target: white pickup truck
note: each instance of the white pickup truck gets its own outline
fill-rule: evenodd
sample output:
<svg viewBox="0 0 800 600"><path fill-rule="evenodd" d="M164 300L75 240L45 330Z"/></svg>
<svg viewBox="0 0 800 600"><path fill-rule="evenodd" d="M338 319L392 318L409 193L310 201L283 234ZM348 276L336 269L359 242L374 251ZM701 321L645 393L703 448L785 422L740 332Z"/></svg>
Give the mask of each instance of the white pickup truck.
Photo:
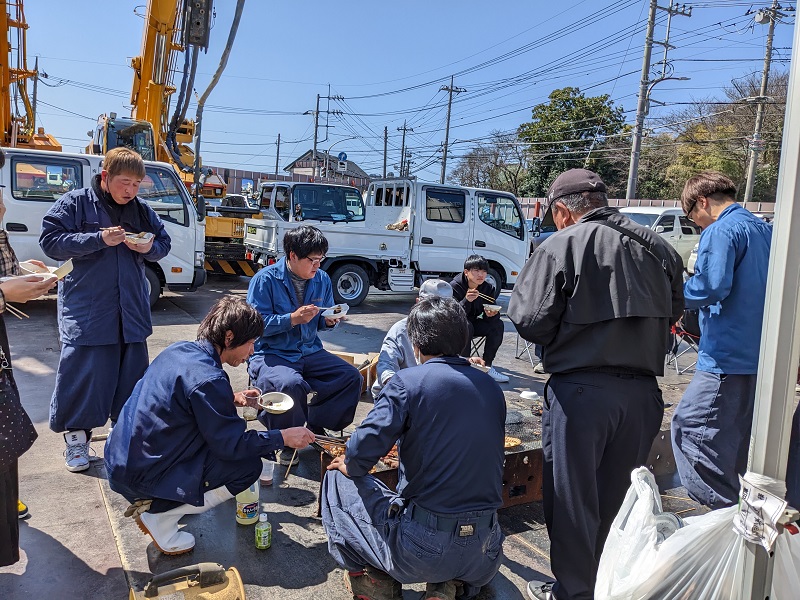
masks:
<svg viewBox="0 0 800 600"><path fill-rule="evenodd" d="M44 254L38 243L43 217L55 201L68 191L91 186L91 178L101 172L102 156L10 148L4 150L6 154L6 164L0 171L0 184L5 185L4 199L7 209L3 225L9 235L10 242L20 260L39 259L49 265L57 264ZM171 239L171 253L157 263L146 262L146 273L152 307L166 285L172 291L193 291L205 283L204 255L205 223L199 219L194 205L184 185L171 165L165 163L145 161L146 176L140 187L139 197L145 200L161 218Z"/></svg>
<svg viewBox="0 0 800 600"><path fill-rule="evenodd" d="M491 278L498 288L512 287L530 252L529 234L519 204L514 196L505 192L423 182L411 179L389 179L371 182L364 199L355 187L313 183L274 182L262 187L261 204L264 219L245 219L245 245L249 258L263 265L271 264L282 256L281 241L286 230L310 223L322 230L329 242L329 251L322 267L331 276L335 302L357 305L363 301L371 286L381 290L411 291L425 279L433 277L449 278L462 271L464 260L471 254L481 254L489 261Z"/></svg>

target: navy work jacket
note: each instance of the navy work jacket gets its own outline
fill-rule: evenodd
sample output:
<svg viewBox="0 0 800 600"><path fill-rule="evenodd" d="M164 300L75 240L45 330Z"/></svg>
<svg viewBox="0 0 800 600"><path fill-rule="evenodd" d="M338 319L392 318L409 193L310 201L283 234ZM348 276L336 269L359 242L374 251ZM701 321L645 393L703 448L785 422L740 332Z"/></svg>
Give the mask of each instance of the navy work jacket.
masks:
<svg viewBox="0 0 800 600"><path fill-rule="evenodd" d="M59 326L62 342L78 345L98 345L143 342L152 332L149 296L144 269L144 260L155 262L167 256L171 248L171 240L157 214L144 202L137 197L132 202L140 203L155 237L151 251L145 254L134 252L123 243L113 247L108 247L102 239L101 228L111 227L113 223L101 201L91 187L66 193L52 206L43 219L39 243L45 254L51 258L60 261L73 260L73 270L59 284Z"/></svg>
<svg viewBox="0 0 800 600"><path fill-rule="evenodd" d="M330 278L323 270L319 269L313 278L308 280L302 304L297 301L294 287L291 280L291 273L286 263L285 257L274 264L259 271L251 279L246 300L259 311L265 322L264 332L255 345L255 353L262 355L277 355L291 362L295 362L322 349L323 345L317 334L319 330L329 329L326 324L321 312L313 319L307 323L293 326L291 322L291 314L301 306L311 304L324 308L332 307L334 303Z"/></svg>
<svg viewBox="0 0 800 600"><path fill-rule="evenodd" d="M283 438L279 430L266 432L246 429L245 421L238 416L233 401L233 391L218 354L212 344L206 341L188 342L174 343L159 354L150 366L123 407L118 421L105 444L105 461L111 489L118 483L139 494L141 498L162 498L199 506L203 504L203 468L211 457L227 462L258 456L274 458L273 453L283 447Z"/></svg>
<svg viewBox="0 0 800 600"><path fill-rule="evenodd" d="M399 482L397 491L406 502L413 502L431 512L446 514L498 509L502 503L502 495L506 406L502 389L489 375L475 368L465 358L448 356L430 359L421 365L398 371L379 394L374 406L348 441L345 461L350 477L364 476L397 441L399 456Z"/></svg>
<svg viewBox="0 0 800 600"><path fill-rule="evenodd" d="M699 345L697 370L714 373L735 374L757 374L772 231L772 226L758 218L738 204L732 204L721 212L716 221L703 230L700 238L694 274L684 285L686 308L700 308L700 321L701 337Z"/></svg>

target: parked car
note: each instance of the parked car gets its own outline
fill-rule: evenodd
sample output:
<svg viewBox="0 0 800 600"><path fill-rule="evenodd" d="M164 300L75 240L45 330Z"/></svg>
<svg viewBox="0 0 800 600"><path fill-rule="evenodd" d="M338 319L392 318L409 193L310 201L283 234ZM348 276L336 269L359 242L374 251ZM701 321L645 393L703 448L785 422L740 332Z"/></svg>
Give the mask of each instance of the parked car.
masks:
<svg viewBox="0 0 800 600"><path fill-rule="evenodd" d="M635 222L651 229L665 237L681 256L685 265L688 263L692 250L699 241L701 228L686 217L681 209L668 207L624 207L619 211Z"/></svg>
<svg viewBox="0 0 800 600"><path fill-rule="evenodd" d="M557 231L557 227L553 224L543 224L538 216L531 219L526 219L527 228L531 236L531 252L537 248L548 238Z"/></svg>

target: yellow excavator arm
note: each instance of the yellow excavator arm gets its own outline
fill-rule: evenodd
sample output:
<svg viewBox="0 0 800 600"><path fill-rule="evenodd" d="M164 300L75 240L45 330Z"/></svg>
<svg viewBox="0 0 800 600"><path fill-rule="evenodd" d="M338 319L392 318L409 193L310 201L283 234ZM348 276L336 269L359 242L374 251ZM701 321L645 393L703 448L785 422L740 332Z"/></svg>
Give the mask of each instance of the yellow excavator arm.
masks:
<svg viewBox="0 0 800 600"><path fill-rule="evenodd" d="M32 104L27 89L27 82L37 76L37 71L27 69L26 52L26 34L28 27L24 15L23 0L6 0L4 9L0 11L0 140L4 146L57 151L63 150L61 144L52 136L45 133L43 128L35 128L35 108ZM17 115L15 99L19 99L24 107L24 115Z"/></svg>

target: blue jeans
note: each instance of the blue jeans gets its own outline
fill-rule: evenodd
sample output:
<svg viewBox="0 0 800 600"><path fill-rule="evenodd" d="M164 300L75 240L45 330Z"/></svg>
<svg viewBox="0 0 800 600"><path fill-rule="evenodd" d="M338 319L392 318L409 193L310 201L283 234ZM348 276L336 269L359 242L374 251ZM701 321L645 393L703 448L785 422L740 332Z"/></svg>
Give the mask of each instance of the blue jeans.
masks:
<svg viewBox="0 0 800 600"><path fill-rule="evenodd" d="M424 524L413 518L414 505L403 507L404 500L377 479L369 475L350 479L338 471L328 471L324 477L322 489L322 519L329 541L329 552L342 568L356 572L368 565L385 572L401 583L439 583L457 579L464 583L464 593L461 598L471 598L492 579L499 569L501 560L503 536L494 511L475 511L447 516L467 525L491 513L491 525L484 527L474 527L472 535L458 536L458 526L451 531L441 531L437 528L436 517L430 514ZM392 504L398 505L399 510L390 515L389 510Z"/></svg>
<svg viewBox="0 0 800 600"><path fill-rule="evenodd" d="M671 434L676 466L682 482L693 499L713 509L730 506L738 502L740 487L738 476L746 471L755 396L756 375L729 375L697 371L685 392L673 416L671 428Z"/></svg>

